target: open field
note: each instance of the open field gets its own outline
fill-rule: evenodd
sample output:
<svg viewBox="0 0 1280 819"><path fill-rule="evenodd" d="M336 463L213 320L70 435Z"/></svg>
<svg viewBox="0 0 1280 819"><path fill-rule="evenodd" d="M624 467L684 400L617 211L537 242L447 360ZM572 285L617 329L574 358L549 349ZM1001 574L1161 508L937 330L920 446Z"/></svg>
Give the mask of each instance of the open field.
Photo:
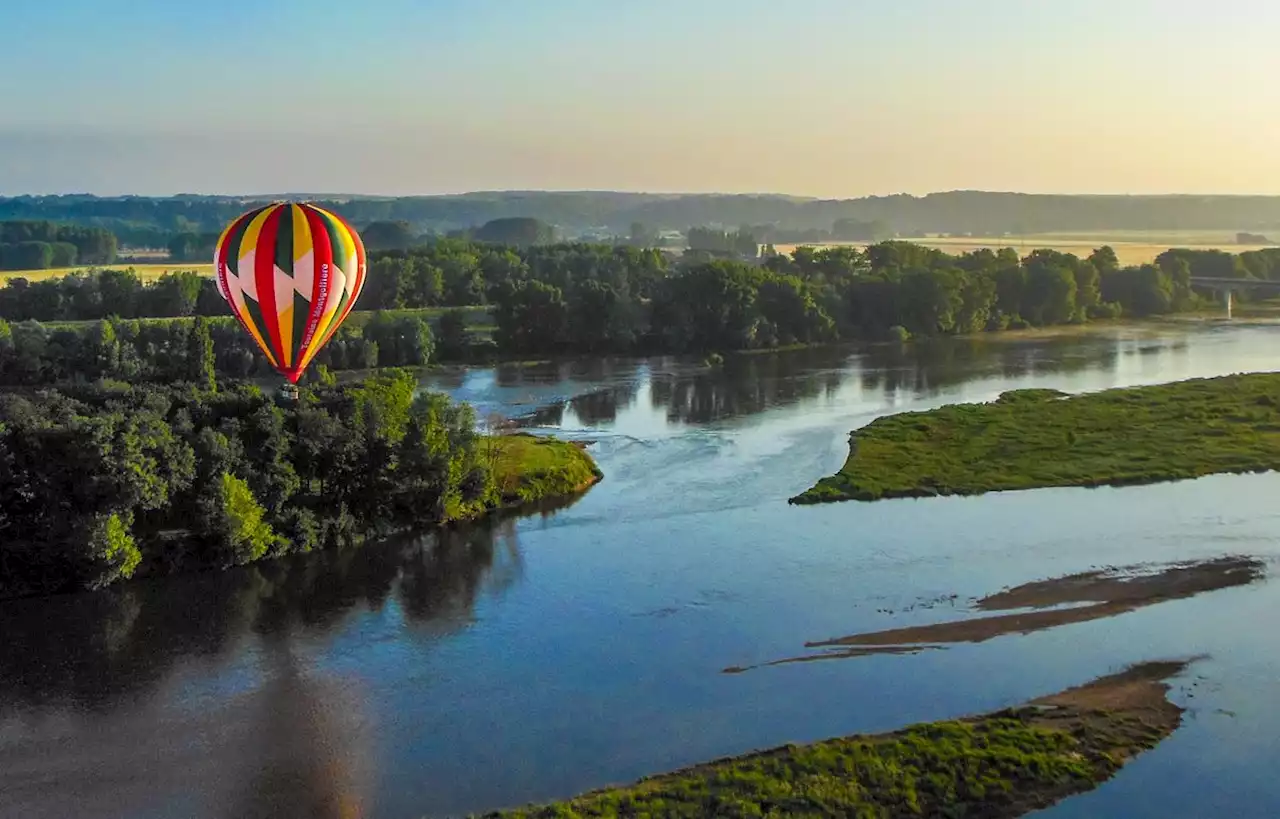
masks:
<svg viewBox="0 0 1280 819"><path fill-rule="evenodd" d="M1234 253L1263 249L1271 245L1242 245L1235 242L1234 234L1221 231L1162 231L1140 232L1119 232L1029 234L1024 236L984 237L950 237L936 236L904 237L899 240L923 245L954 254L985 248L997 249L1010 246L1023 255L1033 250L1044 248L1084 257L1100 246L1111 245L1122 265L1138 265L1152 262L1160 254L1173 247L1200 250L1216 249ZM815 247L847 245L864 248L867 243L831 242L806 245ZM774 245L780 253L791 254L799 244Z"/></svg>
<svg viewBox="0 0 1280 819"><path fill-rule="evenodd" d="M143 281L154 281L167 272L193 270L203 275L213 276L213 263L206 264L194 263L165 262L152 264L126 263L114 263L109 265L68 267L33 270L0 271L0 283L15 278L25 278L31 281L37 281L65 276L70 273L99 269L115 269L120 270L132 268Z"/></svg>

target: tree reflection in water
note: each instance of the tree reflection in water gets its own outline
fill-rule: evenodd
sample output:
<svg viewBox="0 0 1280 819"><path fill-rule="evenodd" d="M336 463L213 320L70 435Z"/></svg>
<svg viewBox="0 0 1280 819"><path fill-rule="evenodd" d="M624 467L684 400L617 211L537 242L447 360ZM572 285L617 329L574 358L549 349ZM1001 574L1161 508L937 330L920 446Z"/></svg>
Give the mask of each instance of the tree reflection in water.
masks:
<svg viewBox="0 0 1280 819"><path fill-rule="evenodd" d="M664 413L669 424L701 425L757 414L778 407L831 398L849 379L855 379L863 391L883 393L890 406L905 392L913 399L929 399L959 385L987 378L1016 378L1053 373L1067 374L1119 364L1128 342L1111 336L1065 336L1035 339L949 338L909 342L835 346L727 357L722 367L712 369L692 360L666 357L617 362L609 360L498 367L496 381L502 387L521 390L526 403L536 399L539 390L581 388L573 398L553 396L518 416L518 424L527 427L556 427L565 425L568 412L584 427L608 428L617 422L619 413L635 405L642 386L648 381L650 408ZM1186 340L1142 339L1143 349L1159 353L1186 353Z"/></svg>
<svg viewBox="0 0 1280 819"><path fill-rule="evenodd" d="M268 676L265 684L250 696L256 717L250 721L249 735L242 741L241 775L234 777L234 795L229 801L225 819L270 819L287 815L312 819L354 819L370 815L368 791L370 762L367 743L361 741L362 701L357 692L335 685L332 680L313 680L300 668L286 634L276 633L264 641Z"/></svg>
<svg viewBox="0 0 1280 819"><path fill-rule="evenodd" d="M178 665L195 660L217 660L232 656L247 639L271 645L332 635L354 613L381 610L395 600L409 624L444 637L469 622L480 594L501 595L524 577L514 515L491 522L391 540L357 549L315 552L226 571L142 580L99 592L7 601L0 605L0 632L6 636L5 660L0 665L0 718L12 711L69 709L107 714L122 701L158 687ZM527 507L520 514L551 515L577 501L575 497Z"/></svg>

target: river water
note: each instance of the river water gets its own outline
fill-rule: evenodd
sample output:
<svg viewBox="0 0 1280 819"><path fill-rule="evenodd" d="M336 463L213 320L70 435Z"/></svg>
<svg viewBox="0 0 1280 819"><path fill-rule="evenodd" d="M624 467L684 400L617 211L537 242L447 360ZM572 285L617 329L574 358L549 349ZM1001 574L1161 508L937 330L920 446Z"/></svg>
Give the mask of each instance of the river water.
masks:
<svg viewBox="0 0 1280 819"><path fill-rule="evenodd" d="M429 386L591 445L607 478L577 501L530 516L434 537L407 538L358 551L305 556L230 572L135 582L107 592L0 603L0 817L19 819L447 816L556 797L746 750L990 710L1062 689L1142 660L1207 655L1174 681L1171 697L1188 708L1180 731L1101 788L1044 812L1054 817L1268 816L1279 810L1280 585L1265 579L1090 622L927 651L763 666L772 660L821 654L804 643L861 632L972 617L969 601L1005 587L1101 567L1243 555L1273 564L1280 556L1280 475L1220 476L1148 487L1038 490L984 496L791 507L785 501L843 463L848 431L886 413L992 398L1005 389L1042 385L1073 392L1277 367L1280 326L1211 323L1037 340L995 339L734 357L718 374L669 358L458 371L430 377Z"/></svg>

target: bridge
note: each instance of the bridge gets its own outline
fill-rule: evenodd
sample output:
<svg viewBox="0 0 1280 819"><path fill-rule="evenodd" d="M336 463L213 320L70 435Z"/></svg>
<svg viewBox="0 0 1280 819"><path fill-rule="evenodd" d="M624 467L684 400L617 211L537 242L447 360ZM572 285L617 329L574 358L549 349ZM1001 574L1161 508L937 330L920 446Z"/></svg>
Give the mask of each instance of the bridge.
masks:
<svg viewBox="0 0 1280 819"><path fill-rule="evenodd" d="M1267 290L1274 294L1280 294L1280 281L1253 279L1201 277L1193 276L1189 278L1191 286L1209 290L1222 294L1228 319L1232 318L1233 300L1233 293L1238 290Z"/></svg>

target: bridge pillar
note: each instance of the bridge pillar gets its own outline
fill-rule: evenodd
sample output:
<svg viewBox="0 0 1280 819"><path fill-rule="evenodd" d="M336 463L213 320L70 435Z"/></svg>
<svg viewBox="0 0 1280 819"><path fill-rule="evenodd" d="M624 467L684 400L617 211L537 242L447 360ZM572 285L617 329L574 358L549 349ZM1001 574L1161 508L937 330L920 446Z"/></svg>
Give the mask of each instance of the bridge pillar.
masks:
<svg viewBox="0 0 1280 819"><path fill-rule="evenodd" d="M1233 292L1231 288L1225 288L1223 292L1224 301L1226 309L1226 316L1229 321L1232 318L1233 308Z"/></svg>

